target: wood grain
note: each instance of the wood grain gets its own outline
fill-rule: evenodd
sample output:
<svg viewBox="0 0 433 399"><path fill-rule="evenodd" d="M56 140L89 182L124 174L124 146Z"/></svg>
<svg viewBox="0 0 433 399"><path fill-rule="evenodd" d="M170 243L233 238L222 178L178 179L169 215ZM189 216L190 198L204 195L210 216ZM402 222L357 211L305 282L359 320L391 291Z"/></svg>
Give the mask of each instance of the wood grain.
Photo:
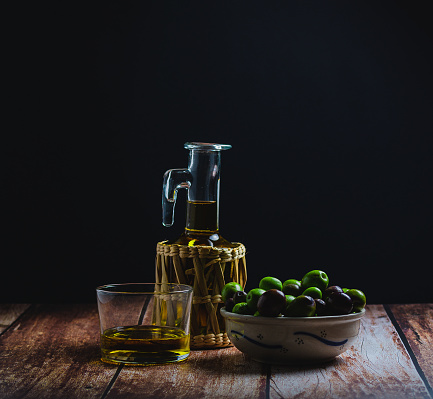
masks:
<svg viewBox="0 0 433 399"><path fill-rule="evenodd" d="M403 332L430 386L433 387L433 304L401 304L389 306L395 318Z"/></svg>
<svg viewBox="0 0 433 399"><path fill-rule="evenodd" d="M101 397L116 371L116 367L105 366L99 359L99 329L96 305L35 305L22 316L15 325L8 329L0 338L0 398L88 398Z"/></svg>
<svg viewBox="0 0 433 399"><path fill-rule="evenodd" d="M317 367L272 367L270 387L270 398L277 398L366 398L430 398L427 389L416 370L397 333L381 305L369 305L362 321L360 334L354 347L346 352L330 363Z"/></svg>
<svg viewBox="0 0 433 399"><path fill-rule="evenodd" d="M266 398L266 390L267 366L246 359L244 355L232 346L231 348L192 351L190 357L185 361L181 363L143 368L137 368L123 367L113 386L107 395L107 399L120 398L175 398L179 399L202 398L210 399L215 398L235 398L239 399Z"/></svg>
<svg viewBox="0 0 433 399"><path fill-rule="evenodd" d="M30 304L0 304L0 334L4 332L8 327L12 325L14 321L30 307Z"/></svg>
<svg viewBox="0 0 433 399"><path fill-rule="evenodd" d="M235 348L192 351L190 356L185 362L162 366L140 367L120 367L103 364L100 360L99 343L99 326L96 305L75 304L51 305L0 305L0 323L3 329L0 333L0 398L142 398L267 398L366 398L430 398L428 391L385 310L382 305L370 305L362 322L360 334L354 347L332 362L316 367L297 367L267 366L250 360ZM404 333L428 381L432 381L432 332L433 304L419 305L391 305L388 309L394 322Z"/></svg>

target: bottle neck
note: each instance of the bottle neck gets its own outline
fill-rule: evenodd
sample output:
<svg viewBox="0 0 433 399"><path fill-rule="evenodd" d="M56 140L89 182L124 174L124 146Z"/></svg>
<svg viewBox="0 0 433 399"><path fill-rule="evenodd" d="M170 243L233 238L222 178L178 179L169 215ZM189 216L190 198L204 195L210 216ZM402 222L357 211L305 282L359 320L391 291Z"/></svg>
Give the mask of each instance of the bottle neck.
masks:
<svg viewBox="0 0 433 399"><path fill-rule="evenodd" d="M188 169L192 176L192 180L191 185L188 190L188 201L196 201L215 202L219 203L220 173L221 156L220 151L211 151L191 150L189 156Z"/></svg>

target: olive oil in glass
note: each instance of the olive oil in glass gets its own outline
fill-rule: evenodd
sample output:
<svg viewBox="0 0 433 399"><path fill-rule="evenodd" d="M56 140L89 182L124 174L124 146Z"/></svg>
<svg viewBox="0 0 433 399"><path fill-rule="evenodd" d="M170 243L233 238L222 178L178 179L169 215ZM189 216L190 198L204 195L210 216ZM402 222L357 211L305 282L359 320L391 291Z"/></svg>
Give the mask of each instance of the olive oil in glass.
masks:
<svg viewBox="0 0 433 399"><path fill-rule="evenodd" d="M232 243L225 239L219 234L218 223L218 205L217 201L195 201L187 200L187 213L185 231L174 244L187 245L204 245L216 247L223 247L230 248L234 246Z"/></svg>
<svg viewBox="0 0 433 399"><path fill-rule="evenodd" d="M216 201L187 201L187 214L186 229L191 232L214 232L218 231L218 226L217 222L218 218L218 205Z"/></svg>
<svg viewBox="0 0 433 399"><path fill-rule="evenodd" d="M190 352L190 335L185 333L181 328L150 325L136 325L111 328L103 332L101 336L101 346L102 356L101 360L108 363L121 363L133 365L144 365L177 362L186 359Z"/></svg>
<svg viewBox="0 0 433 399"><path fill-rule="evenodd" d="M190 334L191 308L193 293L193 289L190 285L167 283L126 283L105 285L97 288L97 298L100 329L101 360L107 363L133 365L151 365L177 362L187 358L190 352Z"/></svg>

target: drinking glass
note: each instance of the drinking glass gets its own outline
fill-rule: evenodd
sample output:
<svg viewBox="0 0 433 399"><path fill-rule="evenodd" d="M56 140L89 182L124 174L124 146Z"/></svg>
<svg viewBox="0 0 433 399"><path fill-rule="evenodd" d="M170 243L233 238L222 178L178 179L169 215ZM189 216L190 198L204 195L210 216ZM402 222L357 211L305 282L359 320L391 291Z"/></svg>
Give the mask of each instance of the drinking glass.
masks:
<svg viewBox="0 0 433 399"><path fill-rule="evenodd" d="M126 283L124 284L113 284L101 286L96 288L101 337L101 361L109 363L131 365L146 365L170 363L182 361L188 357L190 352L190 320L193 288L188 285L169 283Z"/></svg>

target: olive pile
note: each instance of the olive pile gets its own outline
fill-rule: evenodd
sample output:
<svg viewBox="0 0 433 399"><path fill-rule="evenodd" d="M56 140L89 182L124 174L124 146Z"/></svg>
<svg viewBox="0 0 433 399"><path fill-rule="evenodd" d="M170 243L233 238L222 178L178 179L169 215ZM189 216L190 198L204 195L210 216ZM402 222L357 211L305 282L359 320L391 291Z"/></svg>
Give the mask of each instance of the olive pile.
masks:
<svg viewBox="0 0 433 399"><path fill-rule="evenodd" d="M366 306L366 298L363 292L357 289L347 289L335 285L329 286L329 279L326 273L320 270L312 270L304 275L301 280L291 279L282 282L274 277L264 277L260 282L258 288L251 289L247 294L238 283L230 282L224 286L221 294L227 311L240 314L271 317L283 316L290 317L303 317L337 315L342 315L360 311Z"/></svg>

